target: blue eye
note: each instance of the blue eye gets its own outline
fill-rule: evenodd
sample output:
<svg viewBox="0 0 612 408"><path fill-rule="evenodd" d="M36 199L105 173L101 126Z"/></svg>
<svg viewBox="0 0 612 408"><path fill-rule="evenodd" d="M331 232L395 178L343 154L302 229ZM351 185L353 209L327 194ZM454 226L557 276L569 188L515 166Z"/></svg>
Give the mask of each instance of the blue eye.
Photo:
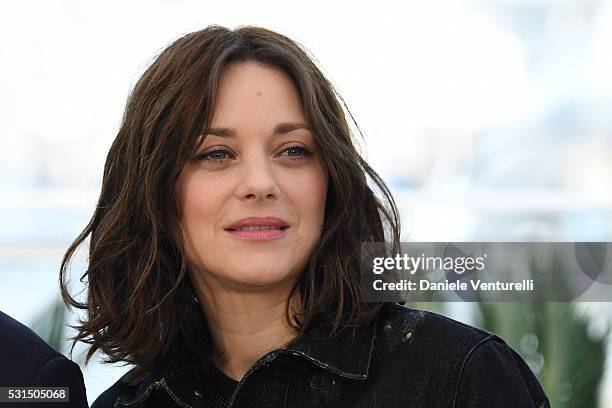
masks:
<svg viewBox="0 0 612 408"><path fill-rule="evenodd" d="M221 150L215 150L217 151L210 152L206 155L205 156L206 158L210 158L214 160L222 159L226 158L225 157L226 152Z"/></svg>
<svg viewBox="0 0 612 408"><path fill-rule="evenodd" d="M231 153L227 150L221 149L216 149L202 154L197 157L198 160L203 160L211 163L218 164L222 163L227 157Z"/></svg>
<svg viewBox="0 0 612 408"><path fill-rule="evenodd" d="M288 157L292 157L299 158L304 156L308 156L312 153L309 150L303 147L299 146L293 146L284 150L283 153L285 152L289 152L298 153L296 154L287 154Z"/></svg>

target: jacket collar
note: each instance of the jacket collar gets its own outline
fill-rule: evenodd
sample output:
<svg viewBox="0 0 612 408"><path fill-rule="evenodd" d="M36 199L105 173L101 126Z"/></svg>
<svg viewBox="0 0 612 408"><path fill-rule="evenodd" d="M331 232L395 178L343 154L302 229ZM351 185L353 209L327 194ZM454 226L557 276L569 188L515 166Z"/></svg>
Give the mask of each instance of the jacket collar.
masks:
<svg viewBox="0 0 612 408"><path fill-rule="evenodd" d="M345 329L330 338L328 329L316 326L308 330L294 342L285 348L289 353L302 356L313 363L346 378L359 379L367 378L374 345L378 317L364 326L355 329L353 334L353 329Z"/></svg>
<svg viewBox="0 0 612 408"><path fill-rule="evenodd" d="M355 379L367 379L370 367L380 312L372 321L361 327L354 329L345 329L330 338L329 329L316 325L310 328L285 348L277 351L301 357L318 366L346 378ZM125 375L121 380L131 386L130 391L118 397L117 404L121 406L132 406L146 399L152 391L164 388L171 392L172 384L186 383L190 375L180 368L176 370L159 370L148 373L139 381L131 382L125 380L129 373Z"/></svg>
<svg viewBox="0 0 612 408"><path fill-rule="evenodd" d="M162 382L167 377L171 376L172 372L159 370L147 373L139 380L133 381L126 378L139 368L135 367L123 376L119 382L123 386L119 389L123 391L117 396L116 404L122 406L131 406L139 403L148 397L151 392L162 387Z"/></svg>

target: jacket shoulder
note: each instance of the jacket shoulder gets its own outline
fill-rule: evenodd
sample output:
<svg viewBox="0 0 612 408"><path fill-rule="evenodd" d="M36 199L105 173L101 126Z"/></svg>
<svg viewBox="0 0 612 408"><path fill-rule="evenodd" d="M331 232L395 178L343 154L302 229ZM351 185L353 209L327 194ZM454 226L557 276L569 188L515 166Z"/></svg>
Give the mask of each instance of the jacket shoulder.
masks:
<svg viewBox="0 0 612 408"><path fill-rule="evenodd" d="M25 386L30 385L36 379L39 374L50 362L52 366L61 366L63 362L70 361L48 344L33 331L29 328L6 314L0 312L0 361L2 361L2 368L0 372L0 385Z"/></svg>
<svg viewBox="0 0 612 408"><path fill-rule="evenodd" d="M401 370L416 369L420 371L424 381L436 372L445 374L438 374L438 380L442 380L441 376L447 376L446 381L453 382L461 369L463 362L470 352L481 344L493 338L499 338L494 334L430 311L414 309L396 304L388 304L379 317L375 345L375 358L387 367L390 361Z"/></svg>
<svg viewBox="0 0 612 408"><path fill-rule="evenodd" d="M483 329L466 324L445 316L429 311L411 308L397 304L390 304L381 315L381 329L386 338L404 343L425 337L428 345L432 346L436 345L443 346L445 350L450 351L454 349L468 349L488 339L495 338L504 341L495 334Z"/></svg>
<svg viewBox="0 0 612 408"><path fill-rule="evenodd" d="M61 355L28 327L4 313L0 312L0 332L3 334L0 337L0 352L3 358L12 354L18 353L27 349L30 360L36 359L42 362Z"/></svg>
<svg viewBox="0 0 612 408"><path fill-rule="evenodd" d="M449 403L454 407L479 407L483 406L510 407L518 406L533 407L549 407L547 398L536 377L522 358L500 337L494 333L455 320L433 312L415 309L391 303L383 315L378 339L380 358L398 365L400 370L408 370L421 373L423 387L434 384L433 389L444 389L443 404Z"/></svg>
<svg viewBox="0 0 612 408"><path fill-rule="evenodd" d="M87 407L86 391L82 372L78 364L68 359L62 355L50 360L41 368L36 377L31 383L32 386L57 387L69 387L69 403L65 404L66 408L77 408Z"/></svg>
<svg viewBox="0 0 612 408"><path fill-rule="evenodd" d="M504 407L526 407L549 408L550 404L544 391L536 377L523 359L512 348L499 338L491 338L475 347L464 360L455 392L453 407L481 407L485 401L487 406Z"/></svg>
<svg viewBox="0 0 612 408"><path fill-rule="evenodd" d="M68 386L70 390L70 403L65 407L87 407L85 387L82 372L78 365L53 348L29 328L6 314L0 312L0 360L3 364L0 370L0 385L49 387L54 386L61 387Z"/></svg>

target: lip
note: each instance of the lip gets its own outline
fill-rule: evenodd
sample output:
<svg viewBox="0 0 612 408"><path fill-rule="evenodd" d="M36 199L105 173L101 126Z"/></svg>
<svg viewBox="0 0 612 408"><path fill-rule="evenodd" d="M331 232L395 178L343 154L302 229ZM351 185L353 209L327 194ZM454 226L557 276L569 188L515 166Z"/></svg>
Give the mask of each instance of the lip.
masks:
<svg viewBox="0 0 612 408"><path fill-rule="evenodd" d="M242 240L253 241L268 241L278 239L284 236L287 232L289 225L287 222L279 218L273 217L248 217L237 220L225 228L225 231L234 237ZM250 226L267 226L278 227L282 229L239 231L238 228Z"/></svg>
<svg viewBox="0 0 612 408"><path fill-rule="evenodd" d="M265 217L248 217L240 219L225 227L226 230L235 230L242 227L255 226L262 226L285 227L289 227L289 224L285 221L279 218L267 216Z"/></svg>

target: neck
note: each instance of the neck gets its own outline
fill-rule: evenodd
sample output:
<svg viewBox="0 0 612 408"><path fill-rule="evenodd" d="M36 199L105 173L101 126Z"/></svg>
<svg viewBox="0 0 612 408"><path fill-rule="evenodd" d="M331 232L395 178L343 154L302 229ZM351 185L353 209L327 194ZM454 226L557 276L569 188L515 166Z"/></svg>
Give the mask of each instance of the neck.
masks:
<svg viewBox="0 0 612 408"><path fill-rule="evenodd" d="M286 311L290 286L259 292L249 292L230 290L226 287L219 287L211 288L210 284L200 285L195 289L206 318L213 338L215 353L214 364L229 377L239 381L246 372L260 357L273 350L285 347L299 334L288 324ZM299 310L300 300L298 293L291 301L290 315L293 310Z"/></svg>

